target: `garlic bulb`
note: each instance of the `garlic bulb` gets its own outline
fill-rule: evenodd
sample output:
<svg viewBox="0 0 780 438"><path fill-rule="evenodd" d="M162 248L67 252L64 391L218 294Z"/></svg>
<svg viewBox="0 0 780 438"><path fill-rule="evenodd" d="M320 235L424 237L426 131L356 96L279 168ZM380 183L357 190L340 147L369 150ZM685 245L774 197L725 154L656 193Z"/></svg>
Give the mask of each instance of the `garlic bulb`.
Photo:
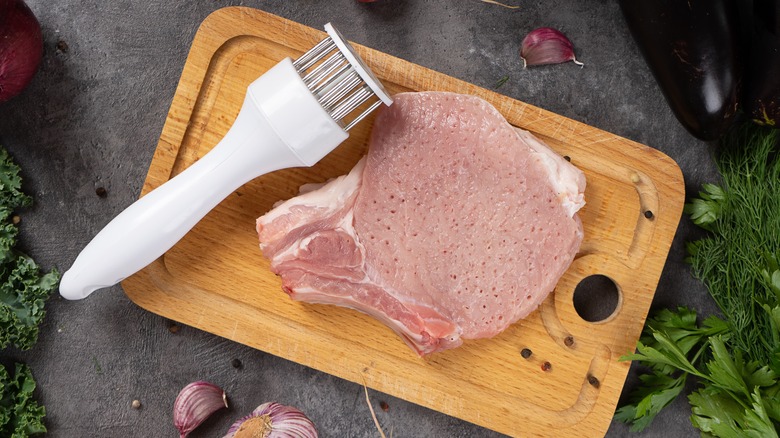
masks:
<svg viewBox="0 0 780 438"><path fill-rule="evenodd" d="M202 381L196 381L186 386L181 390L174 403L174 410L173 415L175 427L179 430L181 438L184 438L210 416L219 409L228 407L226 396L225 392L217 386L208 382Z"/></svg>
<svg viewBox="0 0 780 438"><path fill-rule="evenodd" d="M270 401L259 406L249 415L237 421L229 428L228 433L222 438L317 438L318 435L313 423L298 409Z"/></svg>
<svg viewBox="0 0 780 438"><path fill-rule="evenodd" d="M523 61L523 67L536 65L553 64L571 61L582 67L583 63L577 61L574 55L573 46L570 40L562 33L554 28L542 27L531 31L523 40L521 44L520 56Z"/></svg>

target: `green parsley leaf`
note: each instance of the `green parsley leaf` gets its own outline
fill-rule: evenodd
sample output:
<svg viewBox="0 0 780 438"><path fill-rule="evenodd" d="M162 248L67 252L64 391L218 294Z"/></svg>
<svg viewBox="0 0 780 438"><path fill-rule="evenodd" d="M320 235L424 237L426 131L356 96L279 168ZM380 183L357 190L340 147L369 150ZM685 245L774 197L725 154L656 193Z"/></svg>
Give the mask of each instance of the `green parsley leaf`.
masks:
<svg viewBox="0 0 780 438"><path fill-rule="evenodd" d="M724 202L726 199L726 194L722 188L713 184L702 184L704 191L699 193L699 198L692 199L692 202L684 206L684 212L690 215L695 224L705 229L712 230L716 222L721 215Z"/></svg>
<svg viewBox="0 0 780 438"><path fill-rule="evenodd" d="M623 406L616 411L615 418L620 421L633 424L630 429L635 432L645 429L662 409L669 405L682 391L685 385L686 374L674 378L664 374L646 374L639 377L643 385L632 395L633 403Z"/></svg>
<svg viewBox="0 0 780 438"><path fill-rule="evenodd" d="M746 421L745 436L759 438L778 438L777 432L773 424L766 411L765 404L765 400L760 393L757 387L752 394L752 409L747 409L745 412Z"/></svg>
<svg viewBox="0 0 780 438"><path fill-rule="evenodd" d="M712 337L710 341L713 353L713 360L707 363L707 367L709 371L709 380L716 386L726 390L745 394L746 396L750 393L745 383L737 366L727 350L722 340L718 337ZM737 355L736 360L741 361L741 353L735 352Z"/></svg>
<svg viewBox="0 0 780 438"><path fill-rule="evenodd" d="M743 414L745 409L734 399L712 387L708 387L691 393L688 398L692 408L691 421L694 427L718 437L727 438L742 438L742 428L737 423L737 419L744 423Z"/></svg>

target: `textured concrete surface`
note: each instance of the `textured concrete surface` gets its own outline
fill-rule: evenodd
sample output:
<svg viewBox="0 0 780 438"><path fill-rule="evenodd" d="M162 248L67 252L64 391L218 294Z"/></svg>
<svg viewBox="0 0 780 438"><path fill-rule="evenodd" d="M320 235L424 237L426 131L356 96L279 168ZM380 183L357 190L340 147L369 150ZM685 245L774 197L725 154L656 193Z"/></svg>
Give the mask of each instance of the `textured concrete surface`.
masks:
<svg viewBox="0 0 780 438"><path fill-rule="evenodd" d="M0 140L23 168L26 191L35 196L35 206L22 212L21 247L46 267L68 268L80 250L109 220L137 199L193 36L200 22L214 9L237 4L259 8L316 28L332 20L349 39L490 89L505 75L508 79L499 92L654 147L675 158L684 172L688 194L696 193L700 184L715 179L709 146L694 139L674 119L628 33L615 1L561 0L530 2L505 0L521 9L511 10L473 0L383 0L365 5L354 0L304 1L165 1L29 0L41 23L46 40L43 64L32 85L18 98L0 105ZM169 321L134 306L118 286L76 303L52 296L39 342L30 352L2 351L3 359L29 362L39 382L37 397L48 409L47 423L52 437L175 437L170 406L180 388L193 380L208 379L227 389L233 406L210 420L191 437L221 436L233 420L266 400L299 406L316 422L323 437L377 437L361 387L185 326L172 334ZM374 391L370 395L381 423L392 437L495 437L499 434ZM684 242L694 237L695 229L683 218L656 295L654 307L688 304L707 313L713 309L705 289L692 278L684 262ZM538 26L555 26L570 36L584 69L571 64L523 70L516 50L524 34ZM632 435L624 425L612 424L609 437L684 437L698 435L688 422L690 411L682 397L644 433ZM129 406L135 398L144 405L139 411ZM108 196L96 196L96 187L105 187ZM378 408L380 400L389 404L386 412ZM625 388L637 384L633 373ZM238 369L230 364L235 358L243 363Z"/></svg>

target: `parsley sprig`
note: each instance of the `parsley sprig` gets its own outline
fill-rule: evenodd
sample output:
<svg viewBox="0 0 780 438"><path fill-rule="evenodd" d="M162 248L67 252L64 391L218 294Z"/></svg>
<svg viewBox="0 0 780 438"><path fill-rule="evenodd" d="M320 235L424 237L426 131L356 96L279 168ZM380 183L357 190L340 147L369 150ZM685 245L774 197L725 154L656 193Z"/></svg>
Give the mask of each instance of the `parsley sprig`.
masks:
<svg viewBox="0 0 780 438"><path fill-rule="evenodd" d="M665 309L649 321L635 353L624 356L620 360L637 360L651 371L639 377L643 385L632 394L632 403L617 409L616 420L632 423L632 431L640 431L650 424L657 414L681 393L689 376L695 376L702 386L688 396L692 409L691 423L703 432L720 437L777 437L776 423L780 422L780 386L777 373L768 365L746 359L740 350L731 351L727 346L730 341L731 329L727 322L711 315L698 326L696 312L681 306L676 312Z"/></svg>

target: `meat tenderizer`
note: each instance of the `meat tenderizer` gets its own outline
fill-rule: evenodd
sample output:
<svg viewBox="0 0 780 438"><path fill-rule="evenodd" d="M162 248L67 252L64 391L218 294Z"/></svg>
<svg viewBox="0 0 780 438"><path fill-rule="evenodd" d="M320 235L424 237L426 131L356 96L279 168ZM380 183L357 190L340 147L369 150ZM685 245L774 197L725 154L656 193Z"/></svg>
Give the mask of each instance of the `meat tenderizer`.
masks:
<svg viewBox="0 0 780 438"><path fill-rule="evenodd" d="M81 252L70 269L62 277L59 288L62 297L73 300L85 298L95 290L111 286L142 269L171 248L213 208L241 185L263 174L289 167L312 166L346 139L350 129L383 103L390 106L392 100L382 85L336 29L329 23L324 26L329 36L294 61L289 58L283 60L249 85L243 105L234 123L226 135L209 153L172 179L138 200L112 220ZM356 111L365 104L369 106L361 112Z"/></svg>

